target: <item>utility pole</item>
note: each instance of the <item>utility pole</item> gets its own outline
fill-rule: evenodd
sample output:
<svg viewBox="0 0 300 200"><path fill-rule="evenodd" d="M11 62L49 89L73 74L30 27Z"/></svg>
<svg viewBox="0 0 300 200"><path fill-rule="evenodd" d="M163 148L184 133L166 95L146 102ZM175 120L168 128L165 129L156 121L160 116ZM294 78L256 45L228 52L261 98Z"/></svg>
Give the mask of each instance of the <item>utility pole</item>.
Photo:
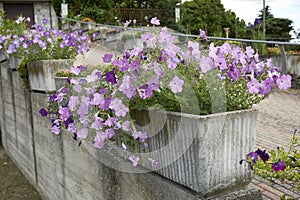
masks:
<svg viewBox="0 0 300 200"><path fill-rule="evenodd" d="M266 18L265 20L266 16L266 11L265 4L265 0L263 0L263 38L265 41L265 37L266 31L265 24Z"/></svg>

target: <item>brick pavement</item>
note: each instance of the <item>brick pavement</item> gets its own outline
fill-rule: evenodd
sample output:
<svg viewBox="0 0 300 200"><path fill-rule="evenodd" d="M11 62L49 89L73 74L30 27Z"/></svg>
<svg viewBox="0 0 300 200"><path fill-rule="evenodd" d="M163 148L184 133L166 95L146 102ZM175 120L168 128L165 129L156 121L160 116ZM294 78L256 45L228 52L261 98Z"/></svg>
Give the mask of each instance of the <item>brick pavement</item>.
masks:
<svg viewBox="0 0 300 200"><path fill-rule="evenodd" d="M294 130L299 129L298 133L300 136L300 90L292 89L286 91L275 91L269 98L262 101L257 107L259 109L258 118L257 131L256 142L256 146L263 149L273 149L279 146L283 146L287 148L291 138ZM288 184L283 184L279 182L272 183L257 176L256 176L250 184L249 187L254 188L261 190L263 195L265 199L280 199L280 196L284 194L292 199L300 199L300 193L294 190L292 186Z"/></svg>

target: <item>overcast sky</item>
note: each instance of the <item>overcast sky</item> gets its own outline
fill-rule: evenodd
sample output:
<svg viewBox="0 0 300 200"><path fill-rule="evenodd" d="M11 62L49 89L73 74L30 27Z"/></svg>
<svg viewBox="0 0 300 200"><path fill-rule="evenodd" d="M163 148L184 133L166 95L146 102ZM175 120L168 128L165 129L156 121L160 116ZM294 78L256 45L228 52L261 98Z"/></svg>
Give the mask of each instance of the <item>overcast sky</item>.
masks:
<svg viewBox="0 0 300 200"><path fill-rule="evenodd" d="M300 27L300 0L264 0L266 1L266 5L269 5L271 12L274 16L274 17L283 18L287 18L293 21L293 27L297 32ZM221 0L221 1L224 6L226 10L230 9L235 12L237 16L245 20L247 24L249 22L253 23L259 12L263 7L263 0Z"/></svg>

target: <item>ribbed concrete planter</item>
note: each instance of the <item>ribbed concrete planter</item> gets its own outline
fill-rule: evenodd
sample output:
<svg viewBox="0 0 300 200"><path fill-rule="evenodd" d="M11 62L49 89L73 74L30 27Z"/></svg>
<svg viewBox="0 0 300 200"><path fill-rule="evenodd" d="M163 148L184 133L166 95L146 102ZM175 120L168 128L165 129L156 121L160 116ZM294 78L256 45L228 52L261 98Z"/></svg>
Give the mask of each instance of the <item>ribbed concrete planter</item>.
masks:
<svg viewBox="0 0 300 200"><path fill-rule="evenodd" d="M4 52L0 52L0 62L3 61L7 60L7 56Z"/></svg>
<svg viewBox="0 0 300 200"><path fill-rule="evenodd" d="M123 31L120 32L114 31L110 32L107 32L106 35L106 42L110 42L118 40L121 40L122 37L125 32Z"/></svg>
<svg viewBox="0 0 300 200"><path fill-rule="evenodd" d="M60 70L65 69L69 69L73 65L74 61L73 59L64 59L60 60L43 60L35 62L29 63L27 65L29 78L30 88L34 91L38 91L48 93L52 92L56 90L54 78L57 71Z"/></svg>
<svg viewBox="0 0 300 200"><path fill-rule="evenodd" d="M131 39L127 39L124 43L124 49L130 50L135 48L133 47L137 47L144 48L144 44L141 40L141 38L129 38Z"/></svg>
<svg viewBox="0 0 300 200"><path fill-rule="evenodd" d="M58 90L64 86L67 82L68 77L54 77L55 85L56 90Z"/></svg>
<svg viewBox="0 0 300 200"><path fill-rule="evenodd" d="M170 112L148 111L144 111L150 113L137 113L133 114L137 120L137 124L141 125L142 129L147 130L150 137L148 140L150 156L159 161L158 169L156 172L201 194L206 197L211 196L218 195L224 192L233 192L243 189L251 180L252 174L246 165L239 165L241 159L245 158L245 155L254 149L255 145L257 111L250 108L250 110L245 110L222 113L200 116L188 114Z"/></svg>
<svg viewBox="0 0 300 200"><path fill-rule="evenodd" d="M22 58L15 57L13 56L9 56L9 58L10 68L14 70L18 67L22 59Z"/></svg>

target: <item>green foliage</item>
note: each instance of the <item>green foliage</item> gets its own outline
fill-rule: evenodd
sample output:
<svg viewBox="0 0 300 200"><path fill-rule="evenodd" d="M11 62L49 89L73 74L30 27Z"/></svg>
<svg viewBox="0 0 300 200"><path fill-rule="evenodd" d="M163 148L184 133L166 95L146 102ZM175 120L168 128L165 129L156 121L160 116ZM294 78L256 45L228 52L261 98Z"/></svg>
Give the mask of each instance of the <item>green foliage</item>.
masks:
<svg viewBox="0 0 300 200"><path fill-rule="evenodd" d="M110 0L70 0L69 2L68 0L69 6L69 16L67 17L73 18L77 17L84 18L90 18L97 23L107 23L108 21L112 21L112 14L111 10L112 6L112 1Z"/></svg>
<svg viewBox="0 0 300 200"><path fill-rule="evenodd" d="M290 33L293 29L292 25L293 21L289 19L283 18L275 18L273 14L271 14L270 7L268 6L266 6L265 10L266 22L265 27L266 25L266 39L269 40L283 41L286 42L290 40L291 40L292 36L291 37ZM261 10L259 15L258 16L262 23L263 17L263 10Z"/></svg>
<svg viewBox="0 0 300 200"><path fill-rule="evenodd" d="M182 5L182 19L180 23L180 30L182 31L187 30L187 33L198 35L199 33L199 29L206 30L207 35L216 36L225 36L225 31L222 29L229 26L230 30L229 37L236 37L236 32L238 33L238 37L243 37L246 33L246 26L244 21L237 18L235 13L230 10L226 11L223 5L220 0L196 0L192 1L186 2Z"/></svg>
<svg viewBox="0 0 300 200"><path fill-rule="evenodd" d="M259 157L255 164L250 162L254 173L258 175L271 181L273 181L276 179L282 182L287 182L292 183L297 190L300 191L300 153L299 149L300 145L299 139L296 135L296 131L295 131L290 143L288 150L286 150L283 146L276 149L269 150L268 152L270 156L269 161L265 162ZM284 170L274 171L271 164L279 161L283 161L286 163L286 167Z"/></svg>

